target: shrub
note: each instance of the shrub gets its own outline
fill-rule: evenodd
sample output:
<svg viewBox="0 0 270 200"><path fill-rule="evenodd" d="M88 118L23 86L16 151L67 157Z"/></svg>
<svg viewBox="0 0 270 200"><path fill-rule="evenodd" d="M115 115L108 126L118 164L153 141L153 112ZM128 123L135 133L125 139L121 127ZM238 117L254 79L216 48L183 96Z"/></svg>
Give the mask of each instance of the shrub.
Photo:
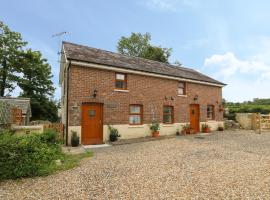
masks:
<svg viewBox="0 0 270 200"><path fill-rule="evenodd" d="M41 141L46 143L48 144L55 145L61 143L61 140L60 140L58 135L54 130L50 129L45 129L43 133L43 134L40 135Z"/></svg>
<svg viewBox="0 0 270 200"><path fill-rule="evenodd" d="M152 121L151 126L150 124L150 129L152 132L156 132L160 130L160 124L156 121Z"/></svg>
<svg viewBox="0 0 270 200"><path fill-rule="evenodd" d="M109 138L111 142L117 141L118 137L120 137L119 133L118 135L118 130L110 125L108 125L109 131L110 133Z"/></svg>
<svg viewBox="0 0 270 200"><path fill-rule="evenodd" d="M55 143L55 138L53 132L46 132L42 134L31 134L19 136L8 132L2 132L0 135L0 179L13 179L21 177L28 177L40 175L44 175L48 174L48 170L51 166L55 165L55 160L61 158L63 155L59 144Z"/></svg>
<svg viewBox="0 0 270 200"><path fill-rule="evenodd" d="M79 144L79 138L76 131L72 131L71 142L71 146L73 147L77 147Z"/></svg>

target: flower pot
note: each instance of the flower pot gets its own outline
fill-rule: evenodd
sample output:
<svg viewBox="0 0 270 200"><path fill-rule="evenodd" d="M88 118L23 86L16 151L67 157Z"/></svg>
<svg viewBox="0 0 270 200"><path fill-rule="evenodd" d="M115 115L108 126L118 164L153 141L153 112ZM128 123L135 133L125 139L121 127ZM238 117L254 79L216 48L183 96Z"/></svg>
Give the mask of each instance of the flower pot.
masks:
<svg viewBox="0 0 270 200"><path fill-rule="evenodd" d="M155 131L153 132L152 133L152 137L159 137L159 131Z"/></svg>
<svg viewBox="0 0 270 200"><path fill-rule="evenodd" d="M203 133L210 133L210 128L203 128Z"/></svg>
<svg viewBox="0 0 270 200"><path fill-rule="evenodd" d="M223 131L225 129L222 127L218 127L218 131Z"/></svg>
<svg viewBox="0 0 270 200"><path fill-rule="evenodd" d="M184 135L189 134L191 134L191 129L185 129L180 132Z"/></svg>

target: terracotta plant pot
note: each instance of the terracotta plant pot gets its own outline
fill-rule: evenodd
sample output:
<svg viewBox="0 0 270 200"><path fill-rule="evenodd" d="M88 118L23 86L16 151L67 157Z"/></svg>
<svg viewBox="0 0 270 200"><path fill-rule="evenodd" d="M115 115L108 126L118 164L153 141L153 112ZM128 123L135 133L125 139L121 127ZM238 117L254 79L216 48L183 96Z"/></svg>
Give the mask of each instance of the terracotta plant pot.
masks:
<svg viewBox="0 0 270 200"><path fill-rule="evenodd" d="M203 133L210 133L210 131L211 133L210 128L203 128Z"/></svg>
<svg viewBox="0 0 270 200"><path fill-rule="evenodd" d="M155 131L153 132L152 133L152 137L159 137L159 131Z"/></svg>
<svg viewBox="0 0 270 200"><path fill-rule="evenodd" d="M185 129L180 132L184 135L189 134L191 134L191 129Z"/></svg>

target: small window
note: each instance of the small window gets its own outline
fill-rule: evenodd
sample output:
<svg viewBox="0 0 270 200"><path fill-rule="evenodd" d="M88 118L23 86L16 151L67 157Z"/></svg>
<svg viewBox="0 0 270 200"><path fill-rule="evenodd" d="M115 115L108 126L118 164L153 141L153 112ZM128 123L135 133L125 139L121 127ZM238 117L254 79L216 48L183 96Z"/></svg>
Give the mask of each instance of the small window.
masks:
<svg viewBox="0 0 270 200"><path fill-rule="evenodd" d="M129 124L134 125L138 125L142 124L142 105L130 105L129 110Z"/></svg>
<svg viewBox="0 0 270 200"><path fill-rule="evenodd" d="M207 119L214 119L214 106L212 105L207 105Z"/></svg>
<svg viewBox="0 0 270 200"><path fill-rule="evenodd" d="M115 82L115 88L118 89L126 90L127 88L127 78L126 74L118 73L116 73Z"/></svg>
<svg viewBox="0 0 270 200"><path fill-rule="evenodd" d="M163 109L163 123L169 124L173 123L173 107L171 106L164 106Z"/></svg>
<svg viewBox="0 0 270 200"><path fill-rule="evenodd" d="M186 83L184 82L179 82L178 85L178 95L186 95Z"/></svg>

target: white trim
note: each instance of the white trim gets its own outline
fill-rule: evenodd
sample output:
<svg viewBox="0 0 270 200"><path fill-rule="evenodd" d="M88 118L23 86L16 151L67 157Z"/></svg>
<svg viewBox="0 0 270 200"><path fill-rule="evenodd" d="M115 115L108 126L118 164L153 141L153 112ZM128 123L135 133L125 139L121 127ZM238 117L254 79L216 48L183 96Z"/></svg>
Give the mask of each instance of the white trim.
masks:
<svg viewBox="0 0 270 200"><path fill-rule="evenodd" d="M162 75L148 72L136 71L138 70L125 69L116 67L101 65L99 64L89 63L78 61L71 61L71 64L76 65L90 67L100 69L115 71L125 73L130 73L142 75L157 77L162 78L170 79L175 80L188 82L193 83L197 83L207 85L215 86L219 87L223 87L225 85L212 83L207 82L194 80L185 78L171 77L172 76Z"/></svg>
<svg viewBox="0 0 270 200"><path fill-rule="evenodd" d="M128 90L124 90L118 89L114 89L114 91L119 92L123 92L128 93L130 91Z"/></svg>
<svg viewBox="0 0 270 200"><path fill-rule="evenodd" d="M144 128L144 125L129 125L128 128Z"/></svg>
<svg viewBox="0 0 270 200"><path fill-rule="evenodd" d="M176 95L179 97L187 97L187 95Z"/></svg>
<svg viewBox="0 0 270 200"><path fill-rule="evenodd" d="M171 124L162 124L162 127L174 127L176 125L173 123Z"/></svg>

